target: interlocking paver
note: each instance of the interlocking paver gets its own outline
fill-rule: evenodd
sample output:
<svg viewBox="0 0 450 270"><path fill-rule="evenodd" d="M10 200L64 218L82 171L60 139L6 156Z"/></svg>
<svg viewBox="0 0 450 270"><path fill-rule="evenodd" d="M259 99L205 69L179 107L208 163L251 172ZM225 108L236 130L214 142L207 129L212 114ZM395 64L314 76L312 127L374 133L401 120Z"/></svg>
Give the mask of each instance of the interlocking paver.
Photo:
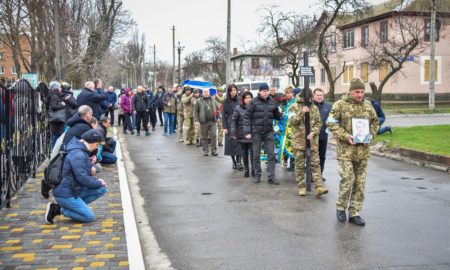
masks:
<svg viewBox="0 0 450 270"><path fill-rule="evenodd" d="M128 269L128 259L118 174L116 165L107 165L98 176L106 180L108 184L108 193L90 205L95 214L94 222L86 224L77 223L63 216L55 217L55 224L51 225L45 224L44 217L46 206L49 200L43 198L40 193L40 182L43 175L40 171L36 174L36 178L30 178L16 195L11 202L11 208L4 208L0 210L0 269L86 269L97 267L112 269ZM55 201L51 196L50 200Z"/></svg>

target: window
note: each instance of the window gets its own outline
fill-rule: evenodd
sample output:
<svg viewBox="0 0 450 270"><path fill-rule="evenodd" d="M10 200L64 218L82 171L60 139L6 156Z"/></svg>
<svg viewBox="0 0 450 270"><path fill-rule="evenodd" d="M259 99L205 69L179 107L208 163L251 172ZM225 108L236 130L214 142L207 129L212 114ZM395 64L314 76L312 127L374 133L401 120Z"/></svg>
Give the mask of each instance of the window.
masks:
<svg viewBox="0 0 450 270"><path fill-rule="evenodd" d="M369 30L368 26L365 26L361 28L361 46L364 47L368 46L369 40Z"/></svg>
<svg viewBox="0 0 450 270"><path fill-rule="evenodd" d="M361 66L361 78L364 82L368 82L368 63L362 63Z"/></svg>
<svg viewBox="0 0 450 270"><path fill-rule="evenodd" d="M424 24L425 26L425 32L424 30L425 37L425 41L428 42L431 40L431 19L426 19ZM441 25L441 24L440 20L436 20L435 31L436 36L435 41L439 41L439 32Z"/></svg>
<svg viewBox="0 0 450 270"><path fill-rule="evenodd" d="M383 63L380 65L379 72L379 80L380 82L384 80L388 72L388 65L387 63Z"/></svg>
<svg viewBox="0 0 450 270"><path fill-rule="evenodd" d="M280 59L275 57L274 56L271 60L273 70L274 69L279 69L281 65L280 63Z"/></svg>
<svg viewBox="0 0 450 270"><path fill-rule="evenodd" d="M343 82L345 84L350 84L350 82L354 77L354 65L352 64L348 64L344 67Z"/></svg>
<svg viewBox="0 0 450 270"><path fill-rule="evenodd" d="M349 31L344 34L344 48L354 48L354 31Z"/></svg>
<svg viewBox="0 0 450 270"><path fill-rule="evenodd" d="M388 40L388 22L386 21L382 21L384 22L380 22L380 42L382 43L386 43Z"/></svg>
<svg viewBox="0 0 450 270"><path fill-rule="evenodd" d="M425 76L424 80L428 82L430 81L430 60L425 60ZM438 79L438 61L435 60L434 63L434 80L437 81Z"/></svg>
<svg viewBox="0 0 450 270"><path fill-rule="evenodd" d="M330 39L330 46L331 52L336 52L336 34L333 34Z"/></svg>
<svg viewBox="0 0 450 270"><path fill-rule="evenodd" d="M252 69L258 69L260 68L259 59L260 58L251 58L251 63Z"/></svg>
<svg viewBox="0 0 450 270"><path fill-rule="evenodd" d="M4 67L2 66L0 66L0 74L4 74Z"/></svg>
<svg viewBox="0 0 450 270"><path fill-rule="evenodd" d="M321 79L321 84L324 85L325 83L325 69L323 68L321 68L320 72L321 76L320 79L321 77L320 81Z"/></svg>
<svg viewBox="0 0 450 270"><path fill-rule="evenodd" d="M280 86L280 79L278 78L272 78L272 82L271 86L279 88Z"/></svg>
<svg viewBox="0 0 450 270"><path fill-rule="evenodd" d="M17 74L16 69L16 68L14 65L12 68L12 74Z"/></svg>
<svg viewBox="0 0 450 270"><path fill-rule="evenodd" d="M309 77L310 79L310 85L315 85L315 75L316 75L314 71L313 76Z"/></svg>

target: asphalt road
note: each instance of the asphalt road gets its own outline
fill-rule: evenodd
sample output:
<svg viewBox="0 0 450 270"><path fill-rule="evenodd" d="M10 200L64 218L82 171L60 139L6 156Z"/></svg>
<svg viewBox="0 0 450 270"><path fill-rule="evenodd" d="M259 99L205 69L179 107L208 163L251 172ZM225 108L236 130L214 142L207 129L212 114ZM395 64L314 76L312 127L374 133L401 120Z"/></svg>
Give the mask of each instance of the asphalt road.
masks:
<svg viewBox="0 0 450 270"><path fill-rule="evenodd" d="M138 222L149 223L162 251L176 269L428 269L450 269L450 175L443 172L376 157L370 159L366 190L365 207L361 214L368 224L363 228L350 224L341 224L335 218L335 202L339 184L334 150L330 147L324 174L330 193L318 199L312 193L303 198L296 195L297 191L293 175L277 164L276 177L281 182L280 186L268 185L265 173L260 184L253 184L251 178L242 178L242 172L232 170L229 157L224 157L222 147L218 157L203 157L200 148L177 143L175 137L163 137L160 128L149 137L122 136L134 166L133 172L138 180L137 184L148 220ZM142 244L151 240L141 237Z"/></svg>

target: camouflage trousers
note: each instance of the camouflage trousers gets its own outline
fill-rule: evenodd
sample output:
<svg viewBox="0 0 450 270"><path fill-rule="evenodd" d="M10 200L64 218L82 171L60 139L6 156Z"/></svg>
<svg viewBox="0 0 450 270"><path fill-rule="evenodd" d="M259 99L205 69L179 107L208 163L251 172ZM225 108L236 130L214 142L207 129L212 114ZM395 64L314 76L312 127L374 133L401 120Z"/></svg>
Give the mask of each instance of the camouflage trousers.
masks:
<svg viewBox="0 0 450 270"><path fill-rule="evenodd" d="M295 173L297 185L300 188L305 188L306 186L305 180L306 162L306 151L295 151ZM323 186L322 178L320 168L320 164L319 157L317 151L310 151L310 158L312 178L312 182L315 188Z"/></svg>
<svg viewBox="0 0 450 270"><path fill-rule="evenodd" d="M336 206L338 210L344 211L348 205L349 217L358 216L362 208L364 200L365 182L367 174L367 168L368 160L355 161L343 160L338 160L338 171L341 178Z"/></svg>
<svg viewBox="0 0 450 270"><path fill-rule="evenodd" d="M188 117L186 118L185 118L186 136L186 144L193 144L195 143L194 124L194 120L192 117Z"/></svg>
<svg viewBox="0 0 450 270"><path fill-rule="evenodd" d="M179 142L183 141L183 131L184 117L183 113L178 113L177 116L177 125L178 131L177 129L178 136L178 140Z"/></svg>
<svg viewBox="0 0 450 270"><path fill-rule="evenodd" d="M218 141L219 145L222 145L223 143L224 134L223 131L223 126L221 120L219 119L218 123L217 121L218 135L217 133Z"/></svg>

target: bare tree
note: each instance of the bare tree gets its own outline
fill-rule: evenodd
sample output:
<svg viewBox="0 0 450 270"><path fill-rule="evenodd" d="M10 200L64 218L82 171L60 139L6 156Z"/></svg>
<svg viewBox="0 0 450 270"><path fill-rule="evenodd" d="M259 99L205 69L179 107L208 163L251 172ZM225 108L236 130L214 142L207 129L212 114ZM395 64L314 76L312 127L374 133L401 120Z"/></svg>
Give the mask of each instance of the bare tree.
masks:
<svg viewBox="0 0 450 270"><path fill-rule="evenodd" d="M324 7L324 12L318 22L317 25L319 31L317 40L318 46L317 52L319 61L321 63L325 70L329 84L328 98L330 101L334 101L335 83L341 74L342 75L344 70L334 77L330 67L330 52L333 52L337 45L338 40L343 40L337 34L334 26L338 17L343 15L359 17L363 14L370 12L370 5L368 1L364 0L321 0L320 5Z"/></svg>
<svg viewBox="0 0 450 270"><path fill-rule="evenodd" d="M298 73L300 57L301 57L303 51L309 49L314 38L314 34L311 30L313 29L314 23L310 17L306 15L302 15L292 12L287 12L287 13L280 11L278 6L272 6L270 7L264 7L259 10L263 14L260 25L259 32L266 35L270 39L274 40L274 46L272 42L266 46L269 52L279 54L280 49L283 53L285 58L285 63L281 64L285 66L287 65L291 67L292 72L288 74L292 83L296 88L300 83L300 78Z"/></svg>
<svg viewBox="0 0 450 270"><path fill-rule="evenodd" d="M184 79L189 79L189 78L193 79L193 78L202 76L203 78L204 73L207 71L206 66L207 63L204 60L204 51L200 50L188 54L184 59L184 64L183 68L184 72Z"/></svg>
<svg viewBox="0 0 450 270"><path fill-rule="evenodd" d="M226 63L225 65L226 47L225 41L220 38L216 36L211 36L205 41L206 45L205 51L207 52L207 56L212 66L211 70L207 75L207 80L211 81L214 85L222 85L225 81Z"/></svg>

